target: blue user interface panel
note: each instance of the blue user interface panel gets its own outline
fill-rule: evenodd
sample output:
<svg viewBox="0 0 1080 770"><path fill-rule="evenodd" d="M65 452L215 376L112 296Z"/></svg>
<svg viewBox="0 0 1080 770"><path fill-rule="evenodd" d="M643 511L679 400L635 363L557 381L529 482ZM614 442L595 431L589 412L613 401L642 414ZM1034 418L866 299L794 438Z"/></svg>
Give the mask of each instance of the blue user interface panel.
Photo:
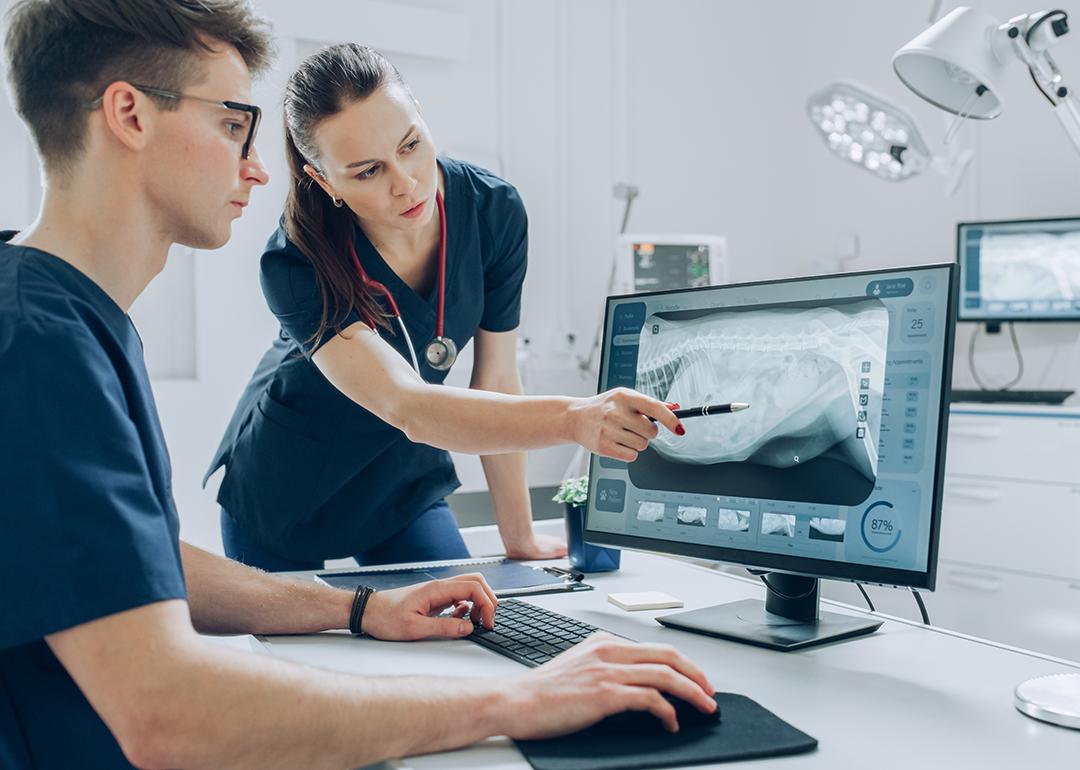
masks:
<svg viewBox="0 0 1080 770"><path fill-rule="evenodd" d="M961 274L959 319L970 321L1080 321L1080 218L960 223L958 227L957 248Z"/></svg>
<svg viewBox="0 0 1080 770"><path fill-rule="evenodd" d="M609 298L601 373L602 390L625 386L684 408L728 402L749 402L748 411L684 419L684 437L665 430L630 464L592 456L586 530L643 539L640 547L663 550L680 543L712 547L725 560L761 566L763 554L920 572L928 570L951 307L951 270L948 265Z"/></svg>

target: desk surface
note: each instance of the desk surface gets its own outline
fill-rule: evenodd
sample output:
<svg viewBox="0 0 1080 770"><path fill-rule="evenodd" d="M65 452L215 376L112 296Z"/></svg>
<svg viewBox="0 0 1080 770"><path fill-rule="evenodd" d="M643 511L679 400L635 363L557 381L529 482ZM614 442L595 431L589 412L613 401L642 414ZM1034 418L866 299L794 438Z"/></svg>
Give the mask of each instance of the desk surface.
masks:
<svg viewBox="0 0 1080 770"><path fill-rule="evenodd" d="M637 640L672 644L696 661L719 689L745 694L820 741L819 750L809 755L752 762L754 768L983 768L1075 768L1080 751L1080 732L1036 722L1013 708L1013 690L1021 680L1051 673L1078 673L1079 665L889 618L874 635L804 651L784 653L665 628L652 619L674 610L627 613L606 602L610 591L663 590L684 600L687 610L747 598L764 598L760 584L664 557L624 551L621 571L588 577L596 591L531 597L526 600ZM321 667L367 675L459 675L463 677L521 674L523 667L465 640L391 643L332 634L262 639L271 655ZM508 739L498 738L458 751L405 759L391 766L420 769L527 770L527 764ZM856 615L864 611L826 603Z"/></svg>

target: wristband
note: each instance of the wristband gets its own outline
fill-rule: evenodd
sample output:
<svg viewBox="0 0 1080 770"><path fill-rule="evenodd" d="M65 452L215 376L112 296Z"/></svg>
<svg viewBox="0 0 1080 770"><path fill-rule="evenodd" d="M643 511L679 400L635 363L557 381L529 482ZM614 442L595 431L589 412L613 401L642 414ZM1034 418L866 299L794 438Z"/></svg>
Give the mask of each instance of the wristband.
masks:
<svg viewBox="0 0 1080 770"><path fill-rule="evenodd" d="M359 636L363 635L361 628L362 620L366 605L371 595L376 590L368 586L359 585L356 589L350 614L349 625L349 631L354 635Z"/></svg>

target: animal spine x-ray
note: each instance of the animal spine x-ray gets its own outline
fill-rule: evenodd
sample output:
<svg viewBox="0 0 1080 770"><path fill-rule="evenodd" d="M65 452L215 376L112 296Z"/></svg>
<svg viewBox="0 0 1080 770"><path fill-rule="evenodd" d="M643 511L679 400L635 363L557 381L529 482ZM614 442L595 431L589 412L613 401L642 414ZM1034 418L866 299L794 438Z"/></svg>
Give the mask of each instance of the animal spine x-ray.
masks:
<svg viewBox="0 0 1080 770"><path fill-rule="evenodd" d="M686 311L652 314L641 329L635 389L655 398L687 407L734 401L750 402L751 408L743 412L688 420L684 437L662 430L649 449L656 454L640 467L638 475L664 476L663 467L692 465L707 468L736 462L780 470L797 469L821 457L843 465L863 480L838 491L833 502L850 504L866 498L876 477L878 435L888 333L888 312L880 301L870 298L838 301L828 306L787 306L749 310ZM757 490L753 496L808 500L795 489L784 489L784 474L771 474L776 491ZM696 491L751 496L747 490L707 484ZM665 488L662 479L633 478L640 487ZM684 469L678 473L684 480L696 472Z"/></svg>
<svg viewBox="0 0 1080 770"><path fill-rule="evenodd" d="M1080 233L1002 233L984 235L981 240L980 268L982 297L984 301L1028 300L1033 299L1080 299Z"/></svg>

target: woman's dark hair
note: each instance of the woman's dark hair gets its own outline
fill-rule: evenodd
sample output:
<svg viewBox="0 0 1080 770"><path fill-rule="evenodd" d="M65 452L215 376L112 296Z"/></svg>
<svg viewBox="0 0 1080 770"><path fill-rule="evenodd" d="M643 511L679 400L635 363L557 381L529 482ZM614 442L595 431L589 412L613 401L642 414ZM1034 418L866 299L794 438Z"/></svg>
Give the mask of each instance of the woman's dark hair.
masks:
<svg viewBox="0 0 1080 770"><path fill-rule="evenodd" d="M329 196L304 172L304 165L309 163L318 173L323 174L314 134L320 122L337 114L350 104L367 97L380 87L393 83L408 90L398 70L380 53L366 46L346 43L326 47L304 60L287 82L284 103L286 153L291 177L284 218L286 235L312 263L322 297L322 314L318 330L306 343L318 341L330 330L337 330L351 311L357 310L368 324L389 327L388 316L375 292L361 282L350 256L353 228L353 215L347 207L336 207Z"/></svg>
<svg viewBox="0 0 1080 770"><path fill-rule="evenodd" d="M85 143L88 121L85 105L101 95L107 86L119 80L134 80L164 89L179 91L202 76L199 54L214 51L217 40L235 46L251 73L257 75L268 67L273 53L269 24L255 13L249 0L21 0L11 7L5 39L8 75L16 109L29 126L47 170L61 170L78 159ZM176 109L176 100L158 100L163 109Z"/></svg>

